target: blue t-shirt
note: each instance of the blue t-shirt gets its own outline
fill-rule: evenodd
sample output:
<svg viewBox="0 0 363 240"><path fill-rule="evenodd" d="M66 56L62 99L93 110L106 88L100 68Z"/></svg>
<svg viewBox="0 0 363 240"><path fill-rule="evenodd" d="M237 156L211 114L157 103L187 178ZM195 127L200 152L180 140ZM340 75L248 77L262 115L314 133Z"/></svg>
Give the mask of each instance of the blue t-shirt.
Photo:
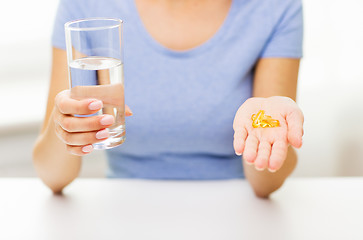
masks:
<svg viewBox="0 0 363 240"><path fill-rule="evenodd" d="M301 0L234 0L223 24L213 37L203 44L188 51L174 51L166 48L154 40L146 30L139 16L133 0L61 0L55 22L52 45L65 50L64 23L71 20L92 17L112 17L124 20L124 59L125 93L126 102L135 115L126 119L126 142L122 145L107 151L109 166L108 177L162 179L217 179L240 178L244 177L241 158L235 155L233 147L233 121L236 111L243 102L251 96L255 64L258 59L274 57L283 58L300 58L302 54L302 11Z"/></svg>

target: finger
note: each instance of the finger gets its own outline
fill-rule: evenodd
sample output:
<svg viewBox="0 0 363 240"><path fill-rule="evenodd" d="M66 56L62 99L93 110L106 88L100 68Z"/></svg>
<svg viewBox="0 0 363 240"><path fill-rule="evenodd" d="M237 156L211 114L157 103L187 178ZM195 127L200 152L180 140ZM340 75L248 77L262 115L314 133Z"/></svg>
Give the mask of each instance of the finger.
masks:
<svg viewBox="0 0 363 240"><path fill-rule="evenodd" d="M109 132L107 129L103 129L99 131L88 132L74 133L70 133L61 128L60 125L56 125L56 133L59 138L66 144L69 145L78 146L91 144L103 141L109 137Z"/></svg>
<svg viewBox="0 0 363 240"><path fill-rule="evenodd" d="M299 149L302 145L303 127L304 118L302 113L300 110L296 110L289 114L286 119L288 130L288 140L291 145Z"/></svg>
<svg viewBox="0 0 363 240"><path fill-rule="evenodd" d="M257 150L259 142L259 141L256 136L252 135L249 135L247 138L245 145L245 147L243 153L243 157L246 162L250 164L251 164L255 161L257 154Z"/></svg>
<svg viewBox="0 0 363 240"><path fill-rule="evenodd" d="M65 131L70 132L85 132L94 131L106 128L110 126L115 122L115 118L111 115L105 115L86 117L74 117L70 115L59 114L55 116L55 120Z"/></svg>
<svg viewBox="0 0 363 240"><path fill-rule="evenodd" d="M133 113L130 108L126 105L125 106L125 115L128 116L132 116L133 114Z"/></svg>
<svg viewBox="0 0 363 240"><path fill-rule="evenodd" d="M265 141L261 141L259 145L258 150L257 156L254 165L255 163L255 168L260 171L261 171L267 168L268 166L268 162L271 152L271 145L269 142Z"/></svg>
<svg viewBox="0 0 363 240"><path fill-rule="evenodd" d="M272 146L271 154L268 166L269 171L274 172L278 170L282 167L283 163L285 160L287 156L288 145L287 142L283 141L276 141Z"/></svg>
<svg viewBox="0 0 363 240"><path fill-rule="evenodd" d="M66 114L72 114L87 115L95 113L100 110L103 106L103 105L102 101L95 99L89 99L77 100L70 98L69 91L70 90L65 90L57 95L55 102L58 109L61 113Z"/></svg>
<svg viewBox="0 0 363 240"><path fill-rule="evenodd" d="M92 145L78 146L73 146L67 145L67 151L72 154L75 155L79 156L83 156L87 154L88 154L94 150L93 146Z"/></svg>
<svg viewBox="0 0 363 240"><path fill-rule="evenodd" d="M247 137L247 133L246 129L242 128L244 129L237 130L235 131L234 136L234 140L233 142L234 148L236 155L242 155L243 152L245 147L245 142Z"/></svg>

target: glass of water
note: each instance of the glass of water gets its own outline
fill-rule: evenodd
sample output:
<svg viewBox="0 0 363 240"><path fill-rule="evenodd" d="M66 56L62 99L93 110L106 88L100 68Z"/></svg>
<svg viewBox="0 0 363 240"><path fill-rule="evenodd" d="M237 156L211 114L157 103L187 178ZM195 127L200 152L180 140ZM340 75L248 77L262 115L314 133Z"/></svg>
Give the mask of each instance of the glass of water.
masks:
<svg viewBox="0 0 363 240"><path fill-rule="evenodd" d="M122 42L122 20L109 18L90 18L67 22L65 28L67 54L69 78L71 90L71 98L79 100L89 98L101 100L103 103L103 108L96 114L106 114L113 115L115 119L115 123L108 128L110 134L109 138L101 142L93 144L94 149L107 149L112 148L121 144L125 141L125 112L124 89L123 61ZM78 117L88 117L91 115L75 115Z"/></svg>

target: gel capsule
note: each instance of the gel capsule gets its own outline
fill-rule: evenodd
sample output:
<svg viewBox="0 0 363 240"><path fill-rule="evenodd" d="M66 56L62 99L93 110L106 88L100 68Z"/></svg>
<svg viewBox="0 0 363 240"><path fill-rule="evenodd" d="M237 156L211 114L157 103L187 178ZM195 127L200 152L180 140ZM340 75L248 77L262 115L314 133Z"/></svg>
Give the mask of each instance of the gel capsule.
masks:
<svg viewBox="0 0 363 240"><path fill-rule="evenodd" d="M257 114L253 114L251 118L252 120L252 126L255 128L266 128L279 127L280 125L278 120L274 119L271 118L271 116L265 115L265 111L264 110L260 110Z"/></svg>

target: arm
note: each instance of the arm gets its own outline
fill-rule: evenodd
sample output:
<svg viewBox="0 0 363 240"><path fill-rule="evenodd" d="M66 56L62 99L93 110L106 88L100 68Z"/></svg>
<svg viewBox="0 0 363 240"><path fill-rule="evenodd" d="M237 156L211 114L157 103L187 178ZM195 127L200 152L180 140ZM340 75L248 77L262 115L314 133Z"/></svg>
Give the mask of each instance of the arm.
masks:
<svg viewBox="0 0 363 240"><path fill-rule="evenodd" d="M57 193L61 192L63 188L75 179L79 175L81 164L81 157L79 156L73 155L68 152L65 144L56 136L55 129L54 118L55 98L58 93L69 88L67 66L66 51L54 48L53 52L51 80L50 84L46 114L42 127L41 132L35 144L33 151L33 163L38 174L43 181L53 192Z"/></svg>
<svg viewBox="0 0 363 240"><path fill-rule="evenodd" d="M78 176L81 165L81 156L88 154L93 150L93 144L99 142L103 141L109 137L109 131L106 129L111 126L115 121L114 115L104 114L100 115L96 114L103 106L103 101L93 98L87 98L78 100L70 98L70 92L68 85L66 54L64 50L57 49L53 49L53 61L52 74L46 114L42 129L33 151L33 160L35 168L43 182L51 188L53 192L58 193ZM125 116L133 115L129 108L125 105ZM79 115L88 115L95 114L94 116L84 117L76 117L77 113Z"/></svg>
<svg viewBox="0 0 363 240"><path fill-rule="evenodd" d="M296 96L297 79L300 61L298 59L266 58L258 61L256 67L253 90L253 96L265 98L273 96L285 96L295 100ZM282 154L284 159L282 167L275 172L268 171L267 169L260 171L256 169L257 156L255 166L247 163L247 161L243 161L246 176L257 196L262 197L267 197L281 186L286 178L289 176L295 167L297 162L297 157L293 148L289 146L286 154ZM244 159L248 158L247 154L244 151ZM302 144L298 142L294 146L298 147ZM286 139L286 148L291 139L288 142ZM273 150L271 152L271 159L272 155Z"/></svg>

